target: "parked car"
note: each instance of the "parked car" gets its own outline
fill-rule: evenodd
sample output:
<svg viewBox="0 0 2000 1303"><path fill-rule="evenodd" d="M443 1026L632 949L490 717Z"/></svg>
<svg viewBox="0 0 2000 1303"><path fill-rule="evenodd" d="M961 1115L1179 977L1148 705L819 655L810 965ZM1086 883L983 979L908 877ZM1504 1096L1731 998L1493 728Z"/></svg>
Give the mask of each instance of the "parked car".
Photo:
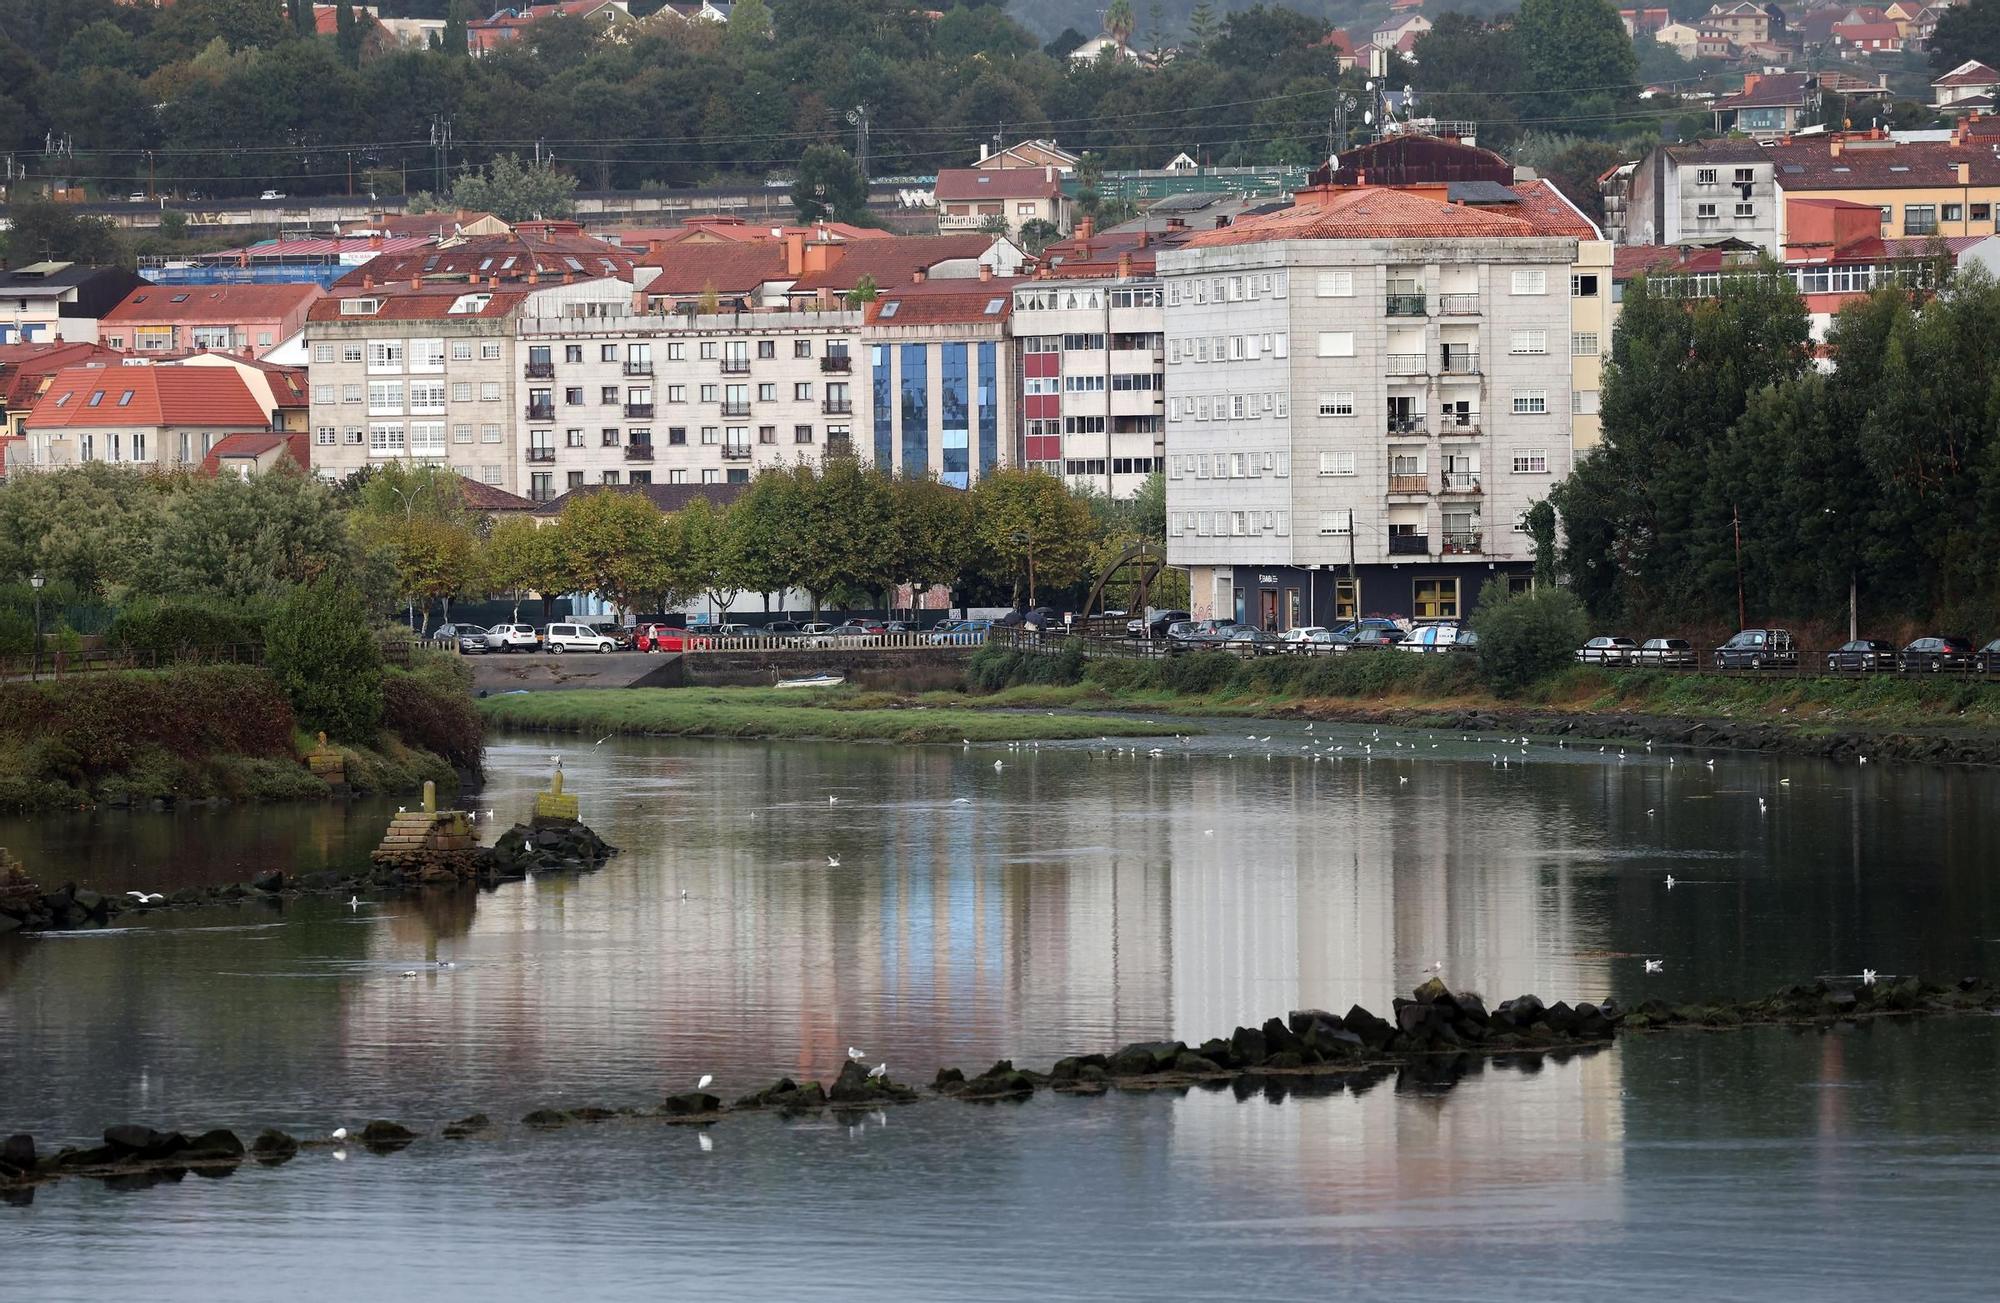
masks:
<svg viewBox="0 0 2000 1303"><path fill-rule="evenodd" d="M1624 636L1599 636L1591 639L1574 653L1574 658L1578 663L1612 665L1631 664L1639 647L1634 639Z"/></svg>
<svg viewBox="0 0 2000 1303"><path fill-rule="evenodd" d="M640 625L634 633L634 648L644 652L681 652L693 647L706 647L712 645L712 639L705 635L681 628L657 623Z"/></svg>
<svg viewBox="0 0 2000 1303"><path fill-rule="evenodd" d="M1682 638L1656 637L1647 640L1639 646L1632 658L1633 663L1646 666L1665 668L1694 668L1699 660L1691 641Z"/></svg>
<svg viewBox="0 0 2000 1303"><path fill-rule="evenodd" d="M920 623L913 621L891 620L883 623L879 631L888 634L913 634L923 632Z"/></svg>
<svg viewBox="0 0 2000 1303"><path fill-rule="evenodd" d="M552 623L547 627L544 639L545 649L554 654L573 650L609 653L616 649L616 640L589 625L576 623Z"/></svg>
<svg viewBox="0 0 2000 1303"><path fill-rule="evenodd" d="M1129 620L1126 625L1128 636L1138 638L1157 639L1163 637L1168 626L1176 622L1190 620L1192 615L1187 611L1166 609L1149 609L1143 616Z"/></svg>
<svg viewBox="0 0 2000 1303"><path fill-rule="evenodd" d="M274 189L265 189L259 196L260 200L281 200L287 197L285 193Z"/></svg>
<svg viewBox="0 0 2000 1303"><path fill-rule="evenodd" d="M474 625L454 625L457 650L462 654L474 654L503 649L494 641L495 635L483 627Z"/></svg>
<svg viewBox="0 0 2000 1303"><path fill-rule="evenodd" d="M523 651L533 652L541 648L541 635L533 625L511 623L492 626L489 630L489 646L500 652Z"/></svg>
<svg viewBox="0 0 2000 1303"><path fill-rule="evenodd" d="M1473 630L1459 624L1441 623L1420 627L1397 646L1402 650L1421 653L1446 653L1458 650L1470 650L1476 647L1477 637Z"/></svg>
<svg viewBox="0 0 2000 1303"><path fill-rule="evenodd" d="M1191 651L1214 650L1226 642L1234 631L1244 628L1232 620L1210 620L1179 622L1169 626L1167 648L1170 653Z"/></svg>
<svg viewBox="0 0 2000 1303"><path fill-rule="evenodd" d="M834 626L828 622L807 622L799 624L796 632L803 637L811 637L829 632Z"/></svg>
<svg viewBox="0 0 2000 1303"><path fill-rule="evenodd" d="M1741 631L1712 653L1715 669L1746 668L1755 670L1770 667L1797 666L1797 650L1790 631L1782 629L1747 629Z"/></svg>
<svg viewBox="0 0 2000 1303"><path fill-rule="evenodd" d="M1326 628L1319 626L1296 626L1284 632L1282 638L1288 644L1292 644L1292 650L1297 650L1303 645L1311 641L1314 635L1327 633Z"/></svg>
<svg viewBox="0 0 2000 1303"><path fill-rule="evenodd" d="M1408 622L1398 617L1375 615L1345 622L1331 627L1332 632L1341 640L1350 640L1356 635L1367 630L1393 632L1407 637L1411 629Z"/></svg>
<svg viewBox="0 0 2000 1303"><path fill-rule="evenodd" d="M1360 628L1344 633L1340 630L1335 630L1331 638L1332 648L1336 653L1357 649L1375 650L1397 646L1405 641L1408 635L1402 629L1392 626L1384 628L1369 623Z"/></svg>
<svg viewBox="0 0 2000 1303"><path fill-rule="evenodd" d="M1829 671L1861 671L1868 672L1894 670L1898 664L1898 651L1893 643L1879 639L1858 639L1845 643L1827 654L1826 666Z"/></svg>
<svg viewBox="0 0 2000 1303"><path fill-rule="evenodd" d="M628 650L631 646L630 633L625 629L612 622L580 622L585 629L594 634L611 639L616 650Z"/></svg>
<svg viewBox="0 0 2000 1303"><path fill-rule="evenodd" d="M764 624L762 631L765 635L780 636L799 633L802 626L798 621L781 620Z"/></svg>
<svg viewBox="0 0 2000 1303"><path fill-rule="evenodd" d="M149 195L142 191L132 192L127 196L128 202L140 204L148 202Z"/></svg>
<svg viewBox="0 0 2000 1303"><path fill-rule="evenodd" d="M1285 643L1279 635L1250 626L1236 626L1218 641L1222 649L1242 655L1275 655L1285 651Z"/></svg>
<svg viewBox="0 0 2000 1303"><path fill-rule="evenodd" d="M1973 668L1977 654L1969 640L1959 637L1938 635L1922 637L1913 641L1902 650L1898 662L1898 669L1903 672L1926 670L1931 672L1954 671L1967 671Z"/></svg>
<svg viewBox="0 0 2000 1303"><path fill-rule="evenodd" d="M1978 672L1987 674L2000 673L2000 639L1996 639L1983 646L1978 655L1976 665Z"/></svg>
<svg viewBox="0 0 2000 1303"><path fill-rule="evenodd" d="M947 619L934 626L929 637L929 642L935 645L976 644L983 641L992 626L992 620L967 620Z"/></svg>
<svg viewBox="0 0 2000 1303"><path fill-rule="evenodd" d="M746 624L730 622L712 622L691 626L691 631L711 637L746 637L756 631Z"/></svg>
<svg viewBox="0 0 2000 1303"><path fill-rule="evenodd" d="M864 622L852 621L830 628L810 639L813 646L832 646L847 642L875 637L877 631Z"/></svg>

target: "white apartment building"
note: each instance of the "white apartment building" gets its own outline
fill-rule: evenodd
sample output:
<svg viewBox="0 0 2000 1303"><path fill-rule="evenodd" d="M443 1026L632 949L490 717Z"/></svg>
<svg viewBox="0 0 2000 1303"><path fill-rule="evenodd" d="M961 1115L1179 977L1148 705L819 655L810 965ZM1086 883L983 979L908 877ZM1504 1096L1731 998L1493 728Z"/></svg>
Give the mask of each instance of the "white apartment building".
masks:
<svg viewBox="0 0 2000 1303"><path fill-rule="evenodd" d="M652 314L518 319L515 323L525 406L516 473L528 497L540 501L591 484L741 484L769 465L855 452L854 431L869 422L868 386L854 378L863 315L857 310L761 312L696 316Z"/></svg>
<svg viewBox="0 0 2000 1303"><path fill-rule="evenodd" d="M1012 330L1020 353L1022 462L1113 498L1130 498L1165 459L1164 291L1148 257L1140 275L1129 252L1113 262L1066 269L1064 277L1023 281L1015 288Z"/></svg>
<svg viewBox="0 0 2000 1303"><path fill-rule="evenodd" d="M1572 266L1578 243L1571 217L1530 202L1510 212L1449 202L1442 188L1323 187L1300 192L1292 208L1199 234L1158 259L1165 290L1168 549L1170 563L1189 568L1194 613L1281 629L1376 612L1446 620L1468 614L1481 586L1496 575L1528 583L1534 558L1521 518L1571 466Z"/></svg>

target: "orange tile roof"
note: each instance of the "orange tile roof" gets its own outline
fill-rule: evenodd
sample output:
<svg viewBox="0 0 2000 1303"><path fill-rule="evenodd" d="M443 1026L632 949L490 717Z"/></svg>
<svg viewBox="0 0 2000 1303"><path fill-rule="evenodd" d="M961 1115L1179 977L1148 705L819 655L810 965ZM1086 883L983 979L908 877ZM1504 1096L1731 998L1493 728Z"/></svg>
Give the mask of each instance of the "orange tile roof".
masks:
<svg viewBox="0 0 2000 1303"><path fill-rule="evenodd" d="M37 394L48 379L66 367L93 360L116 361L124 356L118 351L97 343L45 343L0 344L0 408L15 411L32 407Z"/></svg>
<svg viewBox="0 0 2000 1303"><path fill-rule="evenodd" d="M349 272L334 286L337 293L368 278L376 283L414 278L499 278L503 284L524 280L532 272L542 278L619 276L628 273L635 261L634 251L586 235L576 223L553 223L520 223L508 234L466 237L454 243L399 253L386 252Z"/></svg>
<svg viewBox="0 0 2000 1303"><path fill-rule="evenodd" d="M157 322L206 322L230 324L286 317L303 304L323 296L324 292L317 282L231 285L151 285L131 291L121 303L101 319L106 324Z"/></svg>
<svg viewBox="0 0 2000 1303"><path fill-rule="evenodd" d="M1012 313L1012 288L1024 281L1022 277L995 277L987 281L970 278L937 280L885 290L867 312L870 327L893 327L936 324L982 324L1002 327Z"/></svg>
<svg viewBox="0 0 2000 1303"><path fill-rule="evenodd" d="M27 418L29 428L93 427L112 426L152 428L179 426L233 427L260 430L269 426L270 415L258 405L240 376L231 369L220 367L81 365L63 369L44 392Z"/></svg>
<svg viewBox="0 0 2000 1303"><path fill-rule="evenodd" d="M936 176L933 193L939 202L958 202L994 199L1043 199L1057 197L1061 192L1061 178L1049 179L1043 167L989 169L941 169Z"/></svg>
<svg viewBox="0 0 2000 1303"><path fill-rule="evenodd" d="M1550 180L1544 178L1515 184L1507 187L1522 200L1521 204L1502 210L1535 224L1541 234L1572 237L1587 240L1603 239L1602 232L1570 202Z"/></svg>
<svg viewBox="0 0 2000 1303"><path fill-rule="evenodd" d="M462 475L458 477L462 500L468 509L479 511L533 511L537 505L534 501L481 481Z"/></svg>
<svg viewBox="0 0 2000 1303"><path fill-rule="evenodd" d="M310 447L309 437L303 433L282 434L272 433L232 433L217 442L205 456L199 468L199 473L212 477L219 473L222 459L236 457L262 457L283 445L294 463L301 470L309 469Z"/></svg>
<svg viewBox="0 0 2000 1303"><path fill-rule="evenodd" d="M758 242L702 243L684 242L661 247L640 260L639 266L659 268L657 276L644 287L649 294L697 295L712 289L722 295L749 294L766 282L792 280L787 267L785 246L780 242Z"/></svg>
<svg viewBox="0 0 2000 1303"><path fill-rule="evenodd" d="M336 294L313 303L308 315L309 321L351 321L505 317L526 299L532 290L522 286L489 289L473 283L436 283L413 289L403 282L366 288L359 284L336 286ZM374 314L348 314L341 312L341 301L354 298L376 298L383 306ZM453 306L465 295L484 295L487 302L476 312L452 312Z"/></svg>
<svg viewBox="0 0 2000 1303"><path fill-rule="evenodd" d="M1527 218L1504 215L1495 209L1454 204L1416 191L1373 187L1332 187L1299 191L1290 209L1243 219L1228 227L1201 232L1187 241L1188 248L1232 246L1283 240L1432 238L1439 239L1530 237L1552 234Z"/></svg>
<svg viewBox="0 0 2000 1303"><path fill-rule="evenodd" d="M792 293L809 293L823 288L841 293L853 288L864 275L871 277L878 287L909 283L914 273L948 261L977 259L991 248L997 238L989 234L969 233L932 236L906 236L860 242L844 248L833 265L825 271L804 273L792 286Z"/></svg>

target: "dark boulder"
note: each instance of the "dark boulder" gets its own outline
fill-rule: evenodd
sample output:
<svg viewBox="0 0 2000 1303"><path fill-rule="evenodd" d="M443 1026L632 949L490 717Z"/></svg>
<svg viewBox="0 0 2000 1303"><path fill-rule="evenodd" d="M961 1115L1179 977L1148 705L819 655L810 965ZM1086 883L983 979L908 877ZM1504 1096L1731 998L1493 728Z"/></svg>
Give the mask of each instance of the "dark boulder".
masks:
<svg viewBox="0 0 2000 1303"><path fill-rule="evenodd" d="M1198 1075L1215 1075L1225 1070L1213 1060L1196 1053L1185 1051L1176 1058L1172 1069L1178 1073Z"/></svg>
<svg viewBox="0 0 2000 1303"><path fill-rule="evenodd" d="M285 875L280 870L268 870L253 877L250 883L251 888L256 891L266 893L276 893L282 891L285 885Z"/></svg>
<svg viewBox="0 0 2000 1303"><path fill-rule="evenodd" d="M961 1099L1017 1099L1030 1097L1035 1089L1035 1081L1029 1075L1015 1069L1011 1061L1002 1060L980 1075L966 1081L955 1092Z"/></svg>
<svg viewBox="0 0 2000 1303"><path fill-rule="evenodd" d="M523 1124L541 1129L556 1129L567 1125L571 1118L566 1111L554 1109L536 1109L523 1116L521 1120Z"/></svg>
<svg viewBox="0 0 2000 1303"><path fill-rule="evenodd" d="M1397 1029L1407 1036L1416 1037L1437 1021L1438 1017L1429 1004L1409 1003L1401 1003L1396 1012Z"/></svg>
<svg viewBox="0 0 2000 1303"><path fill-rule="evenodd" d="M1273 1070L1295 1070L1305 1066L1303 1056L1296 1050L1285 1050L1272 1055L1264 1062L1263 1067Z"/></svg>
<svg viewBox="0 0 2000 1303"><path fill-rule="evenodd" d="M828 1093L829 1101L838 1104L848 1103L863 1104L889 1102L908 1102L917 1098L917 1092L911 1088L892 1081L887 1076L871 1077L868 1069L858 1062L850 1060L844 1064L836 1081Z"/></svg>
<svg viewBox="0 0 2000 1303"><path fill-rule="evenodd" d="M1174 1062L1186 1047L1180 1041L1137 1043L1126 1046L1110 1057L1105 1066L1106 1071L1112 1076L1128 1076L1143 1075L1170 1070Z"/></svg>
<svg viewBox="0 0 2000 1303"><path fill-rule="evenodd" d="M482 1113L477 1113L450 1123L442 1131L444 1138L461 1139L486 1130L492 1126L490 1118Z"/></svg>
<svg viewBox="0 0 2000 1303"><path fill-rule="evenodd" d="M1263 1062L1271 1051L1262 1032L1255 1028L1239 1027L1231 1034L1230 1043L1237 1063L1244 1066L1253 1066Z"/></svg>
<svg viewBox="0 0 2000 1303"><path fill-rule="evenodd" d="M1491 1019L1481 996L1467 992L1454 993L1459 1017L1477 1026L1485 1026Z"/></svg>
<svg viewBox="0 0 2000 1303"><path fill-rule="evenodd" d="M1423 1004L1431 1004L1442 1000L1449 1001L1452 993L1440 977L1434 976L1428 979L1412 992L1416 1001Z"/></svg>
<svg viewBox="0 0 2000 1303"><path fill-rule="evenodd" d="M1385 1047L1395 1032L1395 1026L1388 1021L1377 1016L1357 1004L1351 1007L1342 1020L1346 1029L1358 1036L1369 1049L1379 1050Z"/></svg>
<svg viewBox="0 0 2000 1303"><path fill-rule="evenodd" d="M940 1091L947 1091L964 1083L966 1079L962 1070L955 1067L939 1068L932 1084L934 1089Z"/></svg>
<svg viewBox="0 0 2000 1303"><path fill-rule="evenodd" d="M143 1154L153 1150L161 1144L165 1138L163 1134L151 1128L133 1124L120 1124L106 1128L102 1134L106 1146L131 1154Z"/></svg>
<svg viewBox="0 0 2000 1303"><path fill-rule="evenodd" d="M1104 1075L1108 1059L1101 1053L1081 1056L1074 1056L1060 1060L1050 1069L1049 1080L1058 1084L1080 1080L1091 1074L1099 1078Z"/></svg>
<svg viewBox="0 0 2000 1303"><path fill-rule="evenodd" d="M361 1145L378 1152L390 1152L406 1147L418 1137L418 1133L395 1122L386 1120L372 1120L363 1127L358 1138Z"/></svg>
<svg viewBox="0 0 2000 1303"><path fill-rule="evenodd" d="M244 1145L234 1132L226 1129L214 1129L190 1138L185 1149L175 1156L189 1161L206 1160L240 1159L245 1153Z"/></svg>
<svg viewBox="0 0 2000 1303"><path fill-rule="evenodd" d="M73 897L76 910L88 919L100 922L104 921L110 912L112 903L108 898L93 890L78 890Z"/></svg>
<svg viewBox="0 0 2000 1303"><path fill-rule="evenodd" d="M1267 1047L1271 1053L1298 1052L1302 1047L1302 1040L1281 1020L1275 1017L1267 1020L1262 1028Z"/></svg>
<svg viewBox="0 0 2000 1303"><path fill-rule="evenodd" d="M822 1108L827 1102L824 1088L818 1081L810 1081L800 1084L789 1078L782 1078L763 1090L740 1098L736 1103L736 1108L774 1108L787 1113Z"/></svg>
<svg viewBox="0 0 2000 1303"><path fill-rule="evenodd" d="M1542 1021L1549 1029L1557 1033L1566 1035L1575 1033L1581 1019L1576 1011L1565 1002L1559 1001L1544 1010Z"/></svg>
<svg viewBox="0 0 2000 1303"><path fill-rule="evenodd" d="M1823 998L1824 1006L1837 1013L1848 1013L1853 1011L1859 1003L1856 993L1850 989L1841 989L1828 992Z"/></svg>
<svg viewBox="0 0 2000 1303"><path fill-rule="evenodd" d="M1233 1046L1229 1041L1218 1038L1212 1038L1203 1042L1197 1051L1201 1056L1210 1060L1225 1068L1237 1066L1237 1060Z"/></svg>
<svg viewBox="0 0 2000 1303"><path fill-rule="evenodd" d="M299 1142L288 1134L274 1129L265 1129L252 1141L251 1152L261 1159L282 1159L291 1157L299 1151Z"/></svg>
<svg viewBox="0 0 2000 1303"><path fill-rule="evenodd" d="M1315 1028L1337 1029L1342 1025L1339 1016L1324 1010L1311 1009L1293 1011L1288 1014L1287 1023L1293 1033L1303 1039Z"/></svg>
<svg viewBox="0 0 2000 1303"><path fill-rule="evenodd" d="M690 1116L720 1112L722 1102L717 1096L701 1091L689 1091L666 1097L662 1105L664 1112L670 1116Z"/></svg>
<svg viewBox="0 0 2000 1303"><path fill-rule="evenodd" d="M32 1135L23 1133L7 1136L0 1144L0 1160L24 1172L33 1171L36 1166L36 1146Z"/></svg>

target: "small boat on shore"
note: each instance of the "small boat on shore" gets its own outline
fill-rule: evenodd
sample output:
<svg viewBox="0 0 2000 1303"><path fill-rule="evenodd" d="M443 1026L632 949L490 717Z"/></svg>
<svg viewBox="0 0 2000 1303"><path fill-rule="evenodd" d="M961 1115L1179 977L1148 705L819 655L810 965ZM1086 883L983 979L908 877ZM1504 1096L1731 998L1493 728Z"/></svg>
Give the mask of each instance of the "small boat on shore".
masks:
<svg viewBox="0 0 2000 1303"><path fill-rule="evenodd" d="M844 675L823 673L817 675L777 681L774 686L778 688L822 688L839 686L845 683Z"/></svg>

